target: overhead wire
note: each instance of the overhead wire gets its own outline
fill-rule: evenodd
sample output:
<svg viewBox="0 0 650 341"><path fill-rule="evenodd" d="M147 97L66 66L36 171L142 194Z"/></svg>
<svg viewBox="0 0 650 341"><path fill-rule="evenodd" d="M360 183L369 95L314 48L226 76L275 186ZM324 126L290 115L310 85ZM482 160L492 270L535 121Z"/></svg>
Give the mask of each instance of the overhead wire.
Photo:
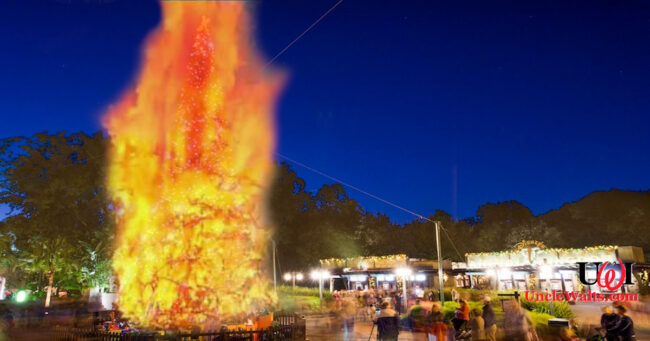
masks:
<svg viewBox="0 0 650 341"><path fill-rule="evenodd" d="M369 192L362 189L316 169L296 160L276 152L275 154L279 157L299 166L338 183L354 190L381 202L410 214L420 219L436 224L437 222L421 214L415 212ZM462 259L463 257L448 233L446 228L440 224L441 228L446 235L456 253Z"/></svg>

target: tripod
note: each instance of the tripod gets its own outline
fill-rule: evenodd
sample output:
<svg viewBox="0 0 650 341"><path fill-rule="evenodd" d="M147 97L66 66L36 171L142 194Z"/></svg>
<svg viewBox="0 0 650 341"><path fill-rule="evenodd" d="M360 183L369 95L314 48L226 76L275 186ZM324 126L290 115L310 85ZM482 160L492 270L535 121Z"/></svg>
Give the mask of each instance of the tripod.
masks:
<svg viewBox="0 0 650 341"><path fill-rule="evenodd" d="M372 326L368 340L369 341L371 340L375 326L375 323L373 322Z"/></svg>

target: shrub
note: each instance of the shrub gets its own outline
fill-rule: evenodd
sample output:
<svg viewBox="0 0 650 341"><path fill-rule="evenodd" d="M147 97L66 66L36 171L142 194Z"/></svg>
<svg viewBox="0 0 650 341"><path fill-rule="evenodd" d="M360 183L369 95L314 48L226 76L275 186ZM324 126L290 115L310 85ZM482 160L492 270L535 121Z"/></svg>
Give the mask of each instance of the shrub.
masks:
<svg viewBox="0 0 650 341"><path fill-rule="evenodd" d="M549 335L548 320L555 317L549 314L531 311L530 314L531 318L539 336L542 338L544 338Z"/></svg>
<svg viewBox="0 0 650 341"><path fill-rule="evenodd" d="M551 312L550 307L550 302L546 301L531 301L523 299L521 301L522 307L533 312L540 313L549 314L549 316ZM565 318L569 319L575 317L575 315L567 301L554 301L553 304L554 312L554 316L560 318Z"/></svg>
<svg viewBox="0 0 650 341"><path fill-rule="evenodd" d="M310 296L319 297L319 288L304 287L296 286L295 289L291 286L287 286L281 285L283 286L278 286L278 296ZM333 300L332 292L331 294L328 289L323 289L323 298L325 302L329 302Z"/></svg>

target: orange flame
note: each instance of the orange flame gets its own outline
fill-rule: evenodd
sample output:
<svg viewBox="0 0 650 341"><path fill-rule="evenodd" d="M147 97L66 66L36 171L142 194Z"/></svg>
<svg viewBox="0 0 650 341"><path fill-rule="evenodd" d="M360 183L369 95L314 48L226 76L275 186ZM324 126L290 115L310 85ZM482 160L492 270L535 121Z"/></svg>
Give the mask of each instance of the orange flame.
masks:
<svg viewBox="0 0 650 341"><path fill-rule="evenodd" d="M125 316L150 327L169 328L185 328L201 326L258 309L275 299L261 273L261 265L268 237L262 204L270 173L274 136L272 113L278 84L264 75L264 66L250 45L249 16L241 2L206 1L202 2L162 2L163 22L146 43L143 65L134 91L128 92L108 113L105 123L113 142L109 168L109 187L118 207L118 245L112 262L120 284L118 304Z"/></svg>

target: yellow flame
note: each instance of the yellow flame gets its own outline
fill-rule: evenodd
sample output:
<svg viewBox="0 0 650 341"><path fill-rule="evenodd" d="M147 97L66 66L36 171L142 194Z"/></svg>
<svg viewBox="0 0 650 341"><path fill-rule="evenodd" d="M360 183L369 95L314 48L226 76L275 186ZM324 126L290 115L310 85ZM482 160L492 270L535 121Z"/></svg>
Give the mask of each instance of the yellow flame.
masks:
<svg viewBox="0 0 650 341"><path fill-rule="evenodd" d="M105 124L112 138L109 169L109 186L118 210L118 243L112 264L119 280L119 308L126 316L150 327L169 328L187 328L250 312L270 303L275 299L260 271L268 237L262 204L269 177L274 139L272 112L278 84L264 75L264 66L250 45L249 15L241 2L206 1L202 2L166 2L162 4L163 17L161 25L150 37L145 47L143 64L134 90L127 93L107 114Z"/></svg>

